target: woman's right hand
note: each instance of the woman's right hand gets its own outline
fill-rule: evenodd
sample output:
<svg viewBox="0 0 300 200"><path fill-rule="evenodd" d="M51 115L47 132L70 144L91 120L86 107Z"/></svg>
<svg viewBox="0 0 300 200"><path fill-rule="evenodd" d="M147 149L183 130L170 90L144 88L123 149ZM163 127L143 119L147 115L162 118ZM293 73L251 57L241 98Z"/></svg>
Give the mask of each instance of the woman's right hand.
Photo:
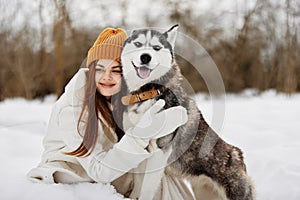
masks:
<svg viewBox="0 0 300 200"><path fill-rule="evenodd" d="M154 105L147 110L135 126L129 129L126 133L134 137L142 139L145 141L149 141L151 139L156 139L167 135L171 133L177 129L177 128L186 123L188 119L187 112L185 108L181 106L172 107L165 110L161 110L165 104L165 100L158 100Z"/></svg>

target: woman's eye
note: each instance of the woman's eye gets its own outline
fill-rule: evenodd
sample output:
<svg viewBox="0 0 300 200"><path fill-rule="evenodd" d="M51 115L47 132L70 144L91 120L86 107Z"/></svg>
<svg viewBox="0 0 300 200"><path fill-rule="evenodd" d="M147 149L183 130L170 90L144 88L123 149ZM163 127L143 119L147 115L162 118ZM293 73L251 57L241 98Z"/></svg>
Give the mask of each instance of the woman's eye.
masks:
<svg viewBox="0 0 300 200"><path fill-rule="evenodd" d="M122 72L122 70L114 70L111 72L121 74Z"/></svg>
<svg viewBox="0 0 300 200"><path fill-rule="evenodd" d="M140 47L142 47L142 43L138 42L134 42L134 45L139 48Z"/></svg>
<svg viewBox="0 0 300 200"><path fill-rule="evenodd" d="M100 68L96 68L96 72L103 72L104 70Z"/></svg>
<svg viewBox="0 0 300 200"><path fill-rule="evenodd" d="M162 47L158 45L154 45L153 48L155 51L159 51Z"/></svg>

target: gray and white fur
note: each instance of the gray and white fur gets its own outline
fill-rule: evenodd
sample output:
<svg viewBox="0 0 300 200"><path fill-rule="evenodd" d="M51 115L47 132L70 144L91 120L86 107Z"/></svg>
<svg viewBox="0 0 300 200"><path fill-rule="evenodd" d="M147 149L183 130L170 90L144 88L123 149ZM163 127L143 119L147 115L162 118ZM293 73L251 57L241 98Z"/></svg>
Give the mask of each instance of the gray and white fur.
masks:
<svg viewBox="0 0 300 200"><path fill-rule="evenodd" d="M254 187L247 173L242 151L238 148L227 143L218 136L205 120L193 99L188 96L181 85L181 75L179 67L176 62L174 54L174 47L178 25L175 25L167 31L162 33L156 30L147 29L137 30L133 31L129 37L125 42L121 57L123 69L123 74L129 93L134 94L148 90L152 88L159 89L162 93L154 99L149 100L128 106L127 110L124 114L124 128L131 126L138 121L139 117L154 103L159 99L164 99L166 103L164 109L179 105L187 108L188 118L188 122L169 135L162 138L157 139L156 143L158 148L165 149L172 148L172 152L169 158L169 165L165 168L165 173L190 180L193 186L194 192L198 199L254 200Z"/></svg>

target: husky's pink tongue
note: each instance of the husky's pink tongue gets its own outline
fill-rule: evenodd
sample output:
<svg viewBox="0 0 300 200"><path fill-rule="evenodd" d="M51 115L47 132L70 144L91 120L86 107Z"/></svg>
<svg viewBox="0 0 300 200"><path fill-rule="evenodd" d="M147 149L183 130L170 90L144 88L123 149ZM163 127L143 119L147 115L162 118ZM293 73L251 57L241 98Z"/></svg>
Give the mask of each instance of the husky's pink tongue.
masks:
<svg viewBox="0 0 300 200"><path fill-rule="evenodd" d="M149 68L145 67L139 67L137 70L138 74L140 78L144 79L148 77L149 77L149 76L151 72Z"/></svg>

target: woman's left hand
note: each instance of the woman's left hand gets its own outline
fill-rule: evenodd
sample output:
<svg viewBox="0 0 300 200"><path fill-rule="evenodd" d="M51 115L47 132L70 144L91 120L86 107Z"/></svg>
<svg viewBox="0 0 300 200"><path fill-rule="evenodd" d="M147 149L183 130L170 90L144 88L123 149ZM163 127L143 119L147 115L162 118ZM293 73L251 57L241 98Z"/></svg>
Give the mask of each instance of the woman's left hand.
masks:
<svg viewBox="0 0 300 200"><path fill-rule="evenodd" d="M136 125L128 130L125 134L130 134L131 136L140 138L145 140L156 139L168 135L187 122L188 118L187 111L184 107L180 106L172 107L165 110L161 110L165 104L165 100L158 100L153 106L148 109Z"/></svg>

